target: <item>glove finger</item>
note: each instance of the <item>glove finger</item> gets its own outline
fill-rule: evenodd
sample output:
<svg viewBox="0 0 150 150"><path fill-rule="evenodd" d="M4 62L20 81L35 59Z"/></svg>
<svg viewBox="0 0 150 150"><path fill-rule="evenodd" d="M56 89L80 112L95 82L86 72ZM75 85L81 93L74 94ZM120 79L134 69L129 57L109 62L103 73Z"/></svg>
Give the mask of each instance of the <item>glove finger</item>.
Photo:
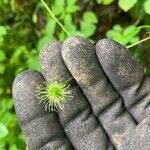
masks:
<svg viewBox="0 0 150 150"><path fill-rule="evenodd" d="M72 97L67 97L67 96L63 99L67 101L67 102L63 109L58 108L57 110L59 117L60 121L66 132L66 134L70 140L76 150L93 150L91 149L99 150L103 150L107 149L111 150L114 148L113 147L107 137L106 134L94 115L92 114L90 105L77 85L73 79L70 83L71 84L68 90L70 91ZM71 76L63 62L61 55L61 49L62 45L60 42L54 41L56 42L51 42L46 45L41 52L40 57L40 62L42 70L42 72L46 80L51 83L56 81L57 83L63 82L71 78Z"/></svg>
<svg viewBox="0 0 150 150"><path fill-rule="evenodd" d="M125 134L129 132L135 128L136 124L133 118L126 111L123 105L122 100L118 94L113 88L107 79L100 65L99 64L94 47L90 42L80 37L71 37L66 40L63 44L62 49L62 56L66 65L77 82L79 84L90 103L92 107L93 111L95 115L99 120L99 121L102 125L108 134L108 135L115 146L117 149L117 147L122 141Z"/></svg>
<svg viewBox="0 0 150 150"><path fill-rule="evenodd" d="M130 113L135 118L137 122L141 122L142 120L150 115L150 79L146 78L144 75L144 71L140 65L135 61L132 58L127 48L113 41L107 39L103 39L98 42L96 46L97 55L102 66L102 67L113 85L123 98L124 99L124 103L127 109Z"/></svg>
<svg viewBox="0 0 150 150"><path fill-rule="evenodd" d="M35 87L40 85L44 80L43 76L39 73L35 71L29 70L27 70L17 76L13 84L13 97L15 105L15 108L18 120L21 127L26 138L27 145L28 149L32 150L39 149L43 150L54 149L58 149L61 147L62 150L69 150L73 149L67 138L59 121L58 118L57 114L53 112L47 112L44 110L42 105L40 105L35 93Z"/></svg>
<svg viewBox="0 0 150 150"><path fill-rule="evenodd" d="M119 148L119 150L150 150L150 118L145 118L136 128L136 129L131 132L126 138L124 141L124 142Z"/></svg>

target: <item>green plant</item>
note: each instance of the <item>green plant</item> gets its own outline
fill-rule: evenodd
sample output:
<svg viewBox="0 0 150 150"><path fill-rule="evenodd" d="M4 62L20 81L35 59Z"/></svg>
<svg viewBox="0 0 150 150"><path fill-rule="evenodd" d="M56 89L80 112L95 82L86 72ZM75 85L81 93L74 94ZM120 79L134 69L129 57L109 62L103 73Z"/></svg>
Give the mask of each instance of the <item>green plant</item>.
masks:
<svg viewBox="0 0 150 150"><path fill-rule="evenodd" d="M44 33L46 33L40 41L40 43L39 48L43 47L43 45L47 43L49 39L50 40L54 38L53 34L54 35L56 32L56 28L58 32L59 31L58 38L61 42L62 41L68 36L73 35L77 35L82 36L86 38L90 38L94 33L96 30L96 25L98 22L98 20L94 12L90 11L85 11L82 16L81 21L79 24L78 28L77 25L73 20L74 20L74 14L75 16L78 12L79 8L76 3L77 0L67 0L66 3L68 5L65 5L65 0L63 0L60 2L59 0L55 0L53 5L52 9L49 8L46 3L42 0L42 2L47 10L48 10L49 19L46 26L44 30ZM59 24L62 30L58 31L60 30L57 29ZM49 30L50 28L51 30L51 31ZM56 24L57 22L58 24Z"/></svg>
<svg viewBox="0 0 150 150"><path fill-rule="evenodd" d="M7 136L9 132L7 128L4 124L0 123L0 139L1 139Z"/></svg>
<svg viewBox="0 0 150 150"><path fill-rule="evenodd" d="M150 0L146 0L144 4L144 9L147 14L150 14Z"/></svg>
<svg viewBox="0 0 150 150"><path fill-rule="evenodd" d="M144 13L150 14L150 0L143 0L142 2L142 6L140 1L142 0L119 0L118 5L120 8L126 12L130 10L132 8L136 6L134 5L140 5L140 9L142 9L146 12ZM113 0L97 0L97 2L98 4L109 5L113 2L115 1Z"/></svg>
<svg viewBox="0 0 150 150"><path fill-rule="evenodd" d="M114 25L112 29L107 32L106 35L107 37L116 41L124 45L131 43L133 43L139 41L138 33L141 31L135 26L133 25L128 26L125 28L121 27L121 25Z"/></svg>
<svg viewBox="0 0 150 150"><path fill-rule="evenodd" d="M39 98L39 103L43 102L45 106L45 110L54 111L56 111L58 107L61 109L63 109L65 104L70 97L72 97L71 95L71 91L69 89L70 84L67 84L70 82L61 82L59 83L55 81L50 83L44 82L43 84L39 85L35 88L35 90L38 100Z"/></svg>
<svg viewBox="0 0 150 150"><path fill-rule="evenodd" d="M97 3L100 4L102 3L103 5L107 5L111 4L114 0L97 0Z"/></svg>
<svg viewBox="0 0 150 150"><path fill-rule="evenodd" d="M144 28L150 28L150 26L147 25L143 26L136 27L135 25L130 25L124 28L119 25L114 25L112 29L107 32L106 35L107 37L116 41L126 46L127 44L131 44L131 45L127 47L129 48L138 44L140 44L140 43L150 39L150 36L148 36L148 37L141 40L139 39L139 35L140 31Z"/></svg>
<svg viewBox="0 0 150 150"><path fill-rule="evenodd" d="M69 33L68 32L64 27L59 21L54 14L49 8L46 3L42 0L41 1L42 3L50 14L52 18L52 20L53 18L55 22L58 23L58 24L69 37Z"/></svg>
<svg viewBox="0 0 150 150"><path fill-rule="evenodd" d="M118 2L120 8L124 10L125 11L127 11L133 7L137 2L137 0L119 0L119 4Z"/></svg>
<svg viewBox="0 0 150 150"><path fill-rule="evenodd" d="M14 113L11 111L13 107L13 103L11 99L7 97L8 98L5 98L1 99L0 104L0 150L5 150L5 147L9 147L9 150L11 150L13 148L14 148L13 150L16 150L21 149L21 150L25 148L25 143L24 145L22 134L20 134L21 131L18 125L17 126L17 121Z"/></svg>

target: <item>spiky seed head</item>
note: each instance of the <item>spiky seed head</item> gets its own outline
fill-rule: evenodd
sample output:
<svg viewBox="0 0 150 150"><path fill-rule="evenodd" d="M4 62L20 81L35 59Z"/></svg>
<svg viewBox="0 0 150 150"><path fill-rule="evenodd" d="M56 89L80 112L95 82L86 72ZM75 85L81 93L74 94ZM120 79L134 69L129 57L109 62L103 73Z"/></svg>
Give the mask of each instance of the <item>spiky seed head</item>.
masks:
<svg viewBox="0 0 150 150"><path fill-rule="evenodd" d="M70 84L65 83L67 82L61 82L59 83L55 81L50 83L46 82L42 83L41 85L37 86L35 91L36 91L37 98L39 99L39 103L43 102L45 106L45 110L54 111L56 111L58 107L61 109L63 109L66 102L72 97L71 92L69 89Z"/></svg>

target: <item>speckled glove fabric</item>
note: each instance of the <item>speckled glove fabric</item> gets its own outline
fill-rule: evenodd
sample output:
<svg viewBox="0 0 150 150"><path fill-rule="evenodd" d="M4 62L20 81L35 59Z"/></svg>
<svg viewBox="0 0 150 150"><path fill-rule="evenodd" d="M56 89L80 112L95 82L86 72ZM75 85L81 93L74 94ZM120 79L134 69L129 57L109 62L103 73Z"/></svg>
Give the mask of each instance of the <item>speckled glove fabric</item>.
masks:
<svg viewBox="0 0 150 150"><path fill-rule="evenodd" d="M17 117L20 125L25 136L28 150L116 150L150 150L150 80L144 76L144 72L137 62L133 60L127 49L123 46L117 43L107 39L103 39L98 42L96 46L92 44L87 40L80 37L71 37L62 43L56 41L48 43L41 51L40 56L41 73L36 71L28 70L23 72L17 76L13 84L13 96ZM46 81L51 82L55 81L60 82L68 79L73 76L74 80L72 80L69 89L72 93L72 97L67 103L63 110L58 108L57 112L44 111L44 105L39 103L35 91L35 87Z"/></svg>

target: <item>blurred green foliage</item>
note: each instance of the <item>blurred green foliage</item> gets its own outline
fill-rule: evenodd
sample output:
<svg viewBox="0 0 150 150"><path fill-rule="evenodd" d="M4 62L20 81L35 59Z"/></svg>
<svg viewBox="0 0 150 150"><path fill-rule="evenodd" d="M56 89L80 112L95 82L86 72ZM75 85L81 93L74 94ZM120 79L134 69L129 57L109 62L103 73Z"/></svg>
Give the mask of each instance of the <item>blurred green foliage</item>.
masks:
<svg viewBox="0 0 150 150"><path fill-rule="evenodd" d="M68 36L51 17L43 6L41 2L34 0L30 1L28 0L24 1L18 0L0 0L0 72L0 150L25 150L25 143L15 115L11 92L12 82L17 74L26 69L33 69L40 70L38 62L38 55L40 50L48 41L55 40L63 41ZM94 44L99 38L107 37L126 45L136 42L147 36L146 32L149 31L145 28L139 27L137 26L150 25L150 0L145 0L141 2L140 0L121 0L117 1L113 0L82 0L84 1L76 0L47 0L46 2L58 19L71 35L78 35L90 39ZM148 41L130 49L136 59L147 69L146 73L150 74L149 67L150 69L150 52L148 51L150 48L150 42Z"/></svg>

